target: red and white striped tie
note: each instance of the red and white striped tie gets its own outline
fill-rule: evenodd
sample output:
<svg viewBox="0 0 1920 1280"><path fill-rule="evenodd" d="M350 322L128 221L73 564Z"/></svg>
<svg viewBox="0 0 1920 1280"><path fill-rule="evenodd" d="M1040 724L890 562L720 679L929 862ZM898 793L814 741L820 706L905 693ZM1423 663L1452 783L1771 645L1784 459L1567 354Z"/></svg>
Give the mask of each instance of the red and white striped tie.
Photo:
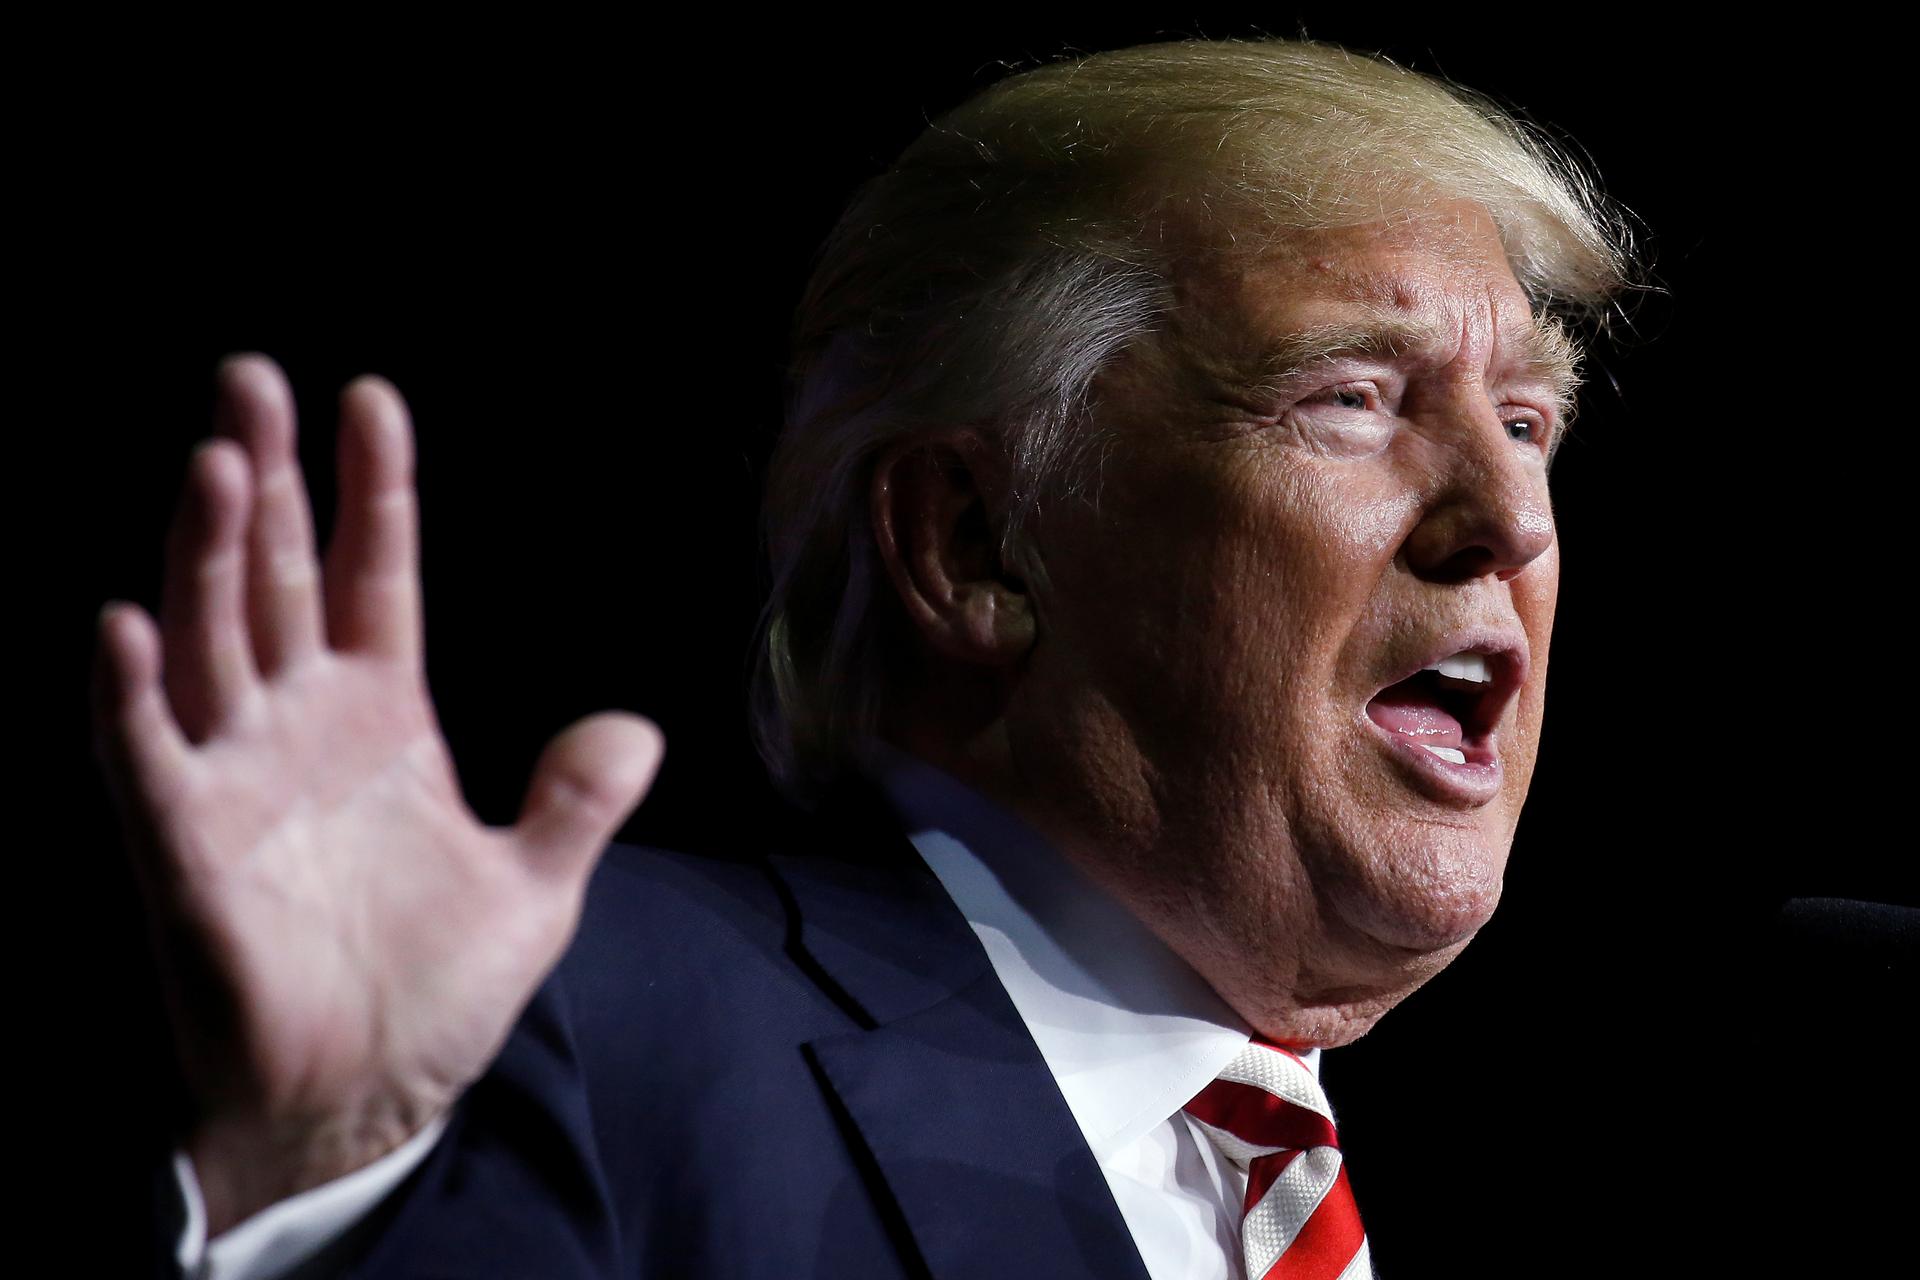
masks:
<svg viewBox="0 0 1920 1280"><path fill-rule="evenodd" d="M1364 1280L1372 1274L1366 1238L1339 1151L1331 1110L1314 1074L1293 1052L1253 1041L1185 1108L1222 1153L1249 1172L1241 1237L1247 1280Z"/></svg>

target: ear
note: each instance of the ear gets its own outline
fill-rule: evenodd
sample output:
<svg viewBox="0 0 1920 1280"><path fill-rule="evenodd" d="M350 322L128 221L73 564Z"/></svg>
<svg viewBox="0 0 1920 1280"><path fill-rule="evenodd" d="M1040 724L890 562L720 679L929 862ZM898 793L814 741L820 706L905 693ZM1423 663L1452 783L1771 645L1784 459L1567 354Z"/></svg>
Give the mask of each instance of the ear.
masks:
<svg viewBox="0 0 1920 1280"><path fill-rule="evenodd" d="M910 620L936 653L958 661L989 666L1009 666L1024 657L1036 639L1035 615L1027 584L1001 563L998 514L1006 486L1005 468L996 451L975 433L965 432L943 439L898 445L881 456L872 475L870 518L880 557Z"/></svg>

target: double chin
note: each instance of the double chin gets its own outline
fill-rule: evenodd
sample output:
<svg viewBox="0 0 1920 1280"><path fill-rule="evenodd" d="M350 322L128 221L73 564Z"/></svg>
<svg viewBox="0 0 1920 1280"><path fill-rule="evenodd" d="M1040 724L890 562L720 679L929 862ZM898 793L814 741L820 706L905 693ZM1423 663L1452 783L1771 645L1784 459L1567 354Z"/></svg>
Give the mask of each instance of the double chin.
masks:
<svg viewBox="0 0 1920 1280"><path fill-rule="evenodd" d="M1372 864L1346 870L1315 885L1327 916L1356 939L1377 947L1384 959L1411 962L1431 956L1443 964L1469 942L1492 916L1501 895L1504 857L1482 848L1457 849L1450 839L1403 851L1391 851ZM1456 840L1471 845L1477 843L1470 832L1460 832Z"/></svg>

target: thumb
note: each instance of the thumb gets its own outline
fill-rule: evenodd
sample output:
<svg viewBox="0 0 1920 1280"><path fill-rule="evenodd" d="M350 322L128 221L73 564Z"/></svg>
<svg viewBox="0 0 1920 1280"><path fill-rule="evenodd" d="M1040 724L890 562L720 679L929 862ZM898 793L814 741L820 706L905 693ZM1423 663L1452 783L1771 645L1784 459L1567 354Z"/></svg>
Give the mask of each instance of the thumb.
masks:
<svg viewBox="0 0 1920 1280"><path fill-rule="evenodd" d="M608 711L585 718L560 733L547 746L536 765L514 833L531 863L562 877L582 877L650 787L664 752L664 740L656 724L635 715Z"/></svg>

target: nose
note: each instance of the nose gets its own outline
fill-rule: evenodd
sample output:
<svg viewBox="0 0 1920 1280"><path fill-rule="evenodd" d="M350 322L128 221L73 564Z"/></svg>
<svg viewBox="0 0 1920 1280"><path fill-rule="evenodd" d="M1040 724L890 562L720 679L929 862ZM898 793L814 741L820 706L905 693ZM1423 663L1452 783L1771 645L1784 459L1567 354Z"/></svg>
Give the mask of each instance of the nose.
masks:
<svg viewBox="0 0 1920 1280"><path fill-rule="evenodd" d="M1464 430L1455 433L1433 478L1431 496L1402 549L1408 565L1418 576L1439 582L1460 582L1491 576L1507 582L1550 548L1556 536L1543 460L1533 447L1513 439L1491 406L1481 405Z"/></svg>

